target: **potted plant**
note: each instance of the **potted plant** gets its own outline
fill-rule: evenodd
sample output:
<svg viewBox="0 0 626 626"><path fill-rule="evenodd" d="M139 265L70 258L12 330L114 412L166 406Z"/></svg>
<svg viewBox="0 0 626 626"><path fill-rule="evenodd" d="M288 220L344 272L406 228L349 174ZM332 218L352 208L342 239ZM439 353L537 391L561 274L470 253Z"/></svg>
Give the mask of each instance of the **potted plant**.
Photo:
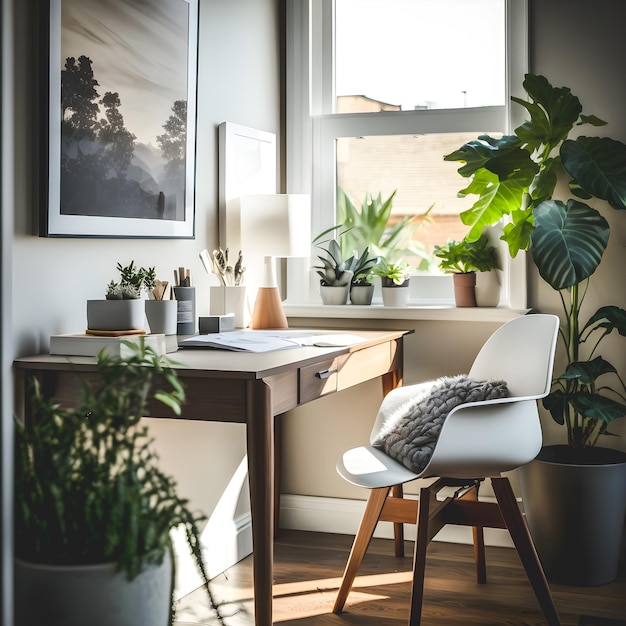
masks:
<svg viewBox="0 0 626 626"><path fill-rule="evenodd" d="M465 238L460 241L450 241L442 246L434 245L434 256L439 259L439 266L442 271L453 275L453 280L456 306L460 307L477 306L478 302L476 291L477 279L475 274L483 272L491 272L499 267L497 249L489 243L489 239L486 233L482 233L478 240L472 241ZM488 303L492 306L497 305L497 301Z"/></svg>
<svg viewBox="0 0 626 626"><path fill-rule="evenodd" d="M396 262L389 262L386 258L381 258L379 262L373 269L373 273L380 277L383 302L384 306L406 306L408 301L409 291L410 276L412 268L408 263L400 261Z"/></svg>
<svg viewBox="0 0 626 626"><path fill-rule="evenodd" d="M626 144L607 137L568 137L576 124L605 125L598 117L583 115L579 99L567 87L555 88L543 76L527 75L523 84L529 99L512 98L527 110L531 118L516 129L514 135L496 139L483 135L444 158L464 162L458 172L472 180L462 193L476 193L480 198L461 218L470 228L469 238L477 238L483 228L509 216L502 233L513 257L520 250L528 250L541 276L559 295L563 312L560 336L566 362L564 371L556 376L552 391L543 402L553 419L565 428L567 445L545 446L535 461L521 469L520 477L527 520L545 570L550 580L575 585L602 584L616 578L626 501L626 453L597 445L609 431L611 421L626 414L624 379L611 364L598 353L600 341L613 331L626 336L626 310L607 304L585 318L582 307L590 278L599 266L609 238L610 228L602 214L579 199L605 200L614 209L626 209ZM575 197L564 201L553 197L558 179L565 174L570 177L569 189ZM617 390L605 381L617 375Z"/></svg>
<svg viewBox="0 0 626 626"><path fill-rule="evenodd" d="M325 252L325 256L318 256L322 266L315 266L317 273L320 277L320 293L323 303L329 305L343 305L347 303L351 283L353 275L353 271L347 267L346 262L343 258L339 244L336 239L331 239L326 248L320 245L319 248ZM314 243L320 238L314 239Z"/></svg>
<svg viewBox="0 0 626 626"><path fill-rule="evenodd" d="M90 331L99 331L107 333L111 331L139 331L144 332L145 305L141 298L142 289L149 293L154 289L156 282L155 268L137 268L132 260L127 267L118 262L117 267L121 277L118 281L112 280L107 285L105 296L105 300L87 300L87 326Z"/></svg>
<svg viewBox="0 0 626 626"><path fill-rule="evenodd" d="M364 251L360 255L356 251L346 262L346 267L353 272L350 290L350 300L352 304L359 305L370 305L373 297L374 288L373 279L373 269L379 261L379 257L369 255L369 248L366 247Z"/></svg>
<svg viewBox="0 0 626 626"><path fill-rule="evenodd" d="M15 483L16 623L60 626L97 625L172 624L173 563L170 531L182 524L213 607L197 524L204 518L190 511L187 502L178 495L175 482L161 471L146 428L139 420L148 414L147 403L150 398L163 402L179 415L185 392L169 362L142 343L127 342L129 351L125 357L112 357L102 351L97 359L97 376L82 380L83 400L79 408L64 408L53 399L44 399L36 378L32 378L31 410L26 424L16 423ZM152 392L152 382L157 376L159 387Z"/></svg>
<svg viewBox="0 0 626 626"><path fill-rule="evenodd" d="M345 258L354 250L363 250L367 248L373 255L395 261L408 257L419 259L418 269L427 269L434 262L424 246L413 238L421 225L428 221L432 205L422 214L405 216L395 224L391 224L393 200L397 191L395 189L388 198L383 199L380 192L375 196L368 192L358 209L345 191L339 187L337 199L337 213L338 223L320 234L316 240L334 231L342 231L339 239L342 252Z"/></svg>

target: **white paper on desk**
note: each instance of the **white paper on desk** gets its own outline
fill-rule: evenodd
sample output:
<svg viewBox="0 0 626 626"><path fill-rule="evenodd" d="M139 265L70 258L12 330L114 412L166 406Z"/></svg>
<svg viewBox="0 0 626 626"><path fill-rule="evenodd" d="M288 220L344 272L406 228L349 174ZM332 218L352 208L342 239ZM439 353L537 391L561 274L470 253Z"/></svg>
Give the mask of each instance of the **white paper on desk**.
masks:
<svg viewBox="0 0 626 626"><path fill-rule="evenodd" d="M243 330L194 336L180 342L180 347L189 347L252 352L259 353L306 346L333 347L346 346L365 341L357 335L341 334L317 334L310 331L268 330Z"/></svg>

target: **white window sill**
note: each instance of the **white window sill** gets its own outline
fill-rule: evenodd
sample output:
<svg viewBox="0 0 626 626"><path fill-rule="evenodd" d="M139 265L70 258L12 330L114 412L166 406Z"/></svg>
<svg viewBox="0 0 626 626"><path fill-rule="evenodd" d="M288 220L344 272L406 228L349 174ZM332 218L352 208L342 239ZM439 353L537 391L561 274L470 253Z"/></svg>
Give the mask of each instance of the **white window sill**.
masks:
<svg viewBox="0 0 626 626"><path fill-rule="evenodd" d="M284 303L285 314L289 318L358 319L383 319L406 320L481 322L505 322L528 313L530 309L514 309L503 307L456 307L452 305L442 305L391 307L375 304L364 306L359 306L350 304L339 306L309 304L305 305L289 304Z"/></svg>

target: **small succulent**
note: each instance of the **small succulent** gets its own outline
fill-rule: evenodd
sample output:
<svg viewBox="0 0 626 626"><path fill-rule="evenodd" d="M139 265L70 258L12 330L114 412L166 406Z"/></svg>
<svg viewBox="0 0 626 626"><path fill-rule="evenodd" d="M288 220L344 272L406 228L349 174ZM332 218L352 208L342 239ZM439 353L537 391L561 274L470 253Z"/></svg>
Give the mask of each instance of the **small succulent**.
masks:
<svg viewBox="0 0 626 626"><path fill-rule="evenodd" d="M380 276L382 281L383 286L399 286L409 279L412 269L411 265L405 262L388 262L386 259L382 258L373 270L373 274Z"/></svg>
<svg viewBox="0 0 626 626"><path fill-rule="evenodd" d="M340 247L336 239L330 240L326 249L321 246L317 246L326 253L326 256L317 256L323 265L314 267L320 277L320 282L322 286L345 286L351 283L353 275L353 270L347 267L347 262L343 260Z"/></svg>
<svg viewBox="0 0 626 626"><path fill-rule="evenodd" d="M137 299L141 297L141 290L143 289L150 293L156 285L156 276L155 267L145 268L136 268L132 259L130 265L124 266L118 262L117 269L120 273L120 279L119 284L112 280L107 287L106 295L107 299Z"/></svg>
<svg viewBox="0 0 626 626"><path fill-rule="evenodd" d="M369 255L369 249L367 246L360 256L355 250L354 254L345 261L346 269L353 271L352 285L366 286L372 284L373 271L375 267L380 261L380 257Z"/></svg>

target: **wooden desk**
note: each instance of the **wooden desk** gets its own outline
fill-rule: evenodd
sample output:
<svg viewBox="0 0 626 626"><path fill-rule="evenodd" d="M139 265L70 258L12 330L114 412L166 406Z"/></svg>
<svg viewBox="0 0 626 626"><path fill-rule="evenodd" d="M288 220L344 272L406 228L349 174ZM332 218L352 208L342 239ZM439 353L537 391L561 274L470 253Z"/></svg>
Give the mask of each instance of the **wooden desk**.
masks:
<svg viewBox="0 0 626 626"><path fill-rule="evenodd" d="M272 622L273 545L275 510L275 463L274 416L321 397L378 377L382 378L383 394L401 384L403 361L403 331L349 331L362 336L366 341L355 346L336 348L305 347L260 354L207 350L184 349L170 356L177 361L176 370L186 387L187 398L182 419L245 423L247 427L247 447L252 525L255 625L270 626ZM44 393L63 403L74 403L82 396L77 374L89 378L95 370L95 359L88 357L67 357L41 355L17 359L15 364L21 389L17 397L25 398L24 381L26 375L36 373L41 380ZM176 417L160 402L149 405L150 417Z"/></svg>

